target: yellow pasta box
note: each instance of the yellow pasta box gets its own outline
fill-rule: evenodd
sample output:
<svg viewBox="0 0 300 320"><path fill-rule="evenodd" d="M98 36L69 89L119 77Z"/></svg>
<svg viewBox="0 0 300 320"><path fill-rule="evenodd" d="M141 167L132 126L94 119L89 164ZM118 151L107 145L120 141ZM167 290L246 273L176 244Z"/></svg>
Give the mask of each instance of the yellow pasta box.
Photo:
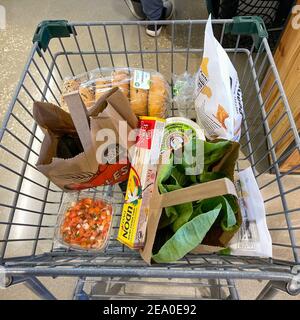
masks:
<svg viewBox="0 0 300 320"><path fill-rule="evenodd" d="M133 249L138 249L144 247L150 200L154 186L162 141L165 125L165 119L150 117L140 117L139 124L139 129L138 133L130 170L127 187L118 234L118 240L122 243Z"/></svg>

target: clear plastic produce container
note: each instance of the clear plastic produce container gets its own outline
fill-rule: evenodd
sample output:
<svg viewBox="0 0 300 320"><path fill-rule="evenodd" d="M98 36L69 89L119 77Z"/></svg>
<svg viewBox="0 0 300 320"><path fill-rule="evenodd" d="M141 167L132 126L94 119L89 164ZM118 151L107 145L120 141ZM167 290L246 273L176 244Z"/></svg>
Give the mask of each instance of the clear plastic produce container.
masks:
<svg viewBox="0 0 300 320"><path fill-rule="evenodd" d="M84 191L79 193L77 192L66 194L60 207L55 233L54 239L57 245L77 250L92 251L104 251L106 248L111 234L114 214L113 199L109 197L104 196L100 193Z"/></svg>

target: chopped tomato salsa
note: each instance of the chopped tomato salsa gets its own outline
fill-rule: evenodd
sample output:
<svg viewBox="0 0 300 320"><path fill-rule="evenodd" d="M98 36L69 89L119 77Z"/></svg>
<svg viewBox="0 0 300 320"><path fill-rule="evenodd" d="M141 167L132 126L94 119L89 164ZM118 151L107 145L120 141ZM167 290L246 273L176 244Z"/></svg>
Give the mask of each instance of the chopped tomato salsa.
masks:
<svg viewBox="0 0 300 320"><path fill-rule="evenodd" d="M63 241L71 245L79 246L84 249L101 249L105 244L109 232L112 219L112 209L111 205L102 200L98 199L94 200L90 198L84 198L71 205L66 212L60 229Z"/></svg>

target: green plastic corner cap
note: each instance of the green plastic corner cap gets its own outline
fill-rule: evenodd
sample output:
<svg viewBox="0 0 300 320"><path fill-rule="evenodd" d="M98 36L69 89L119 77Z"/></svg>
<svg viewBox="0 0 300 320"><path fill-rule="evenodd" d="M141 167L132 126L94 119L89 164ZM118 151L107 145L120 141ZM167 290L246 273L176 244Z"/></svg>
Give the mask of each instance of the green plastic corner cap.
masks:
<svg viewBox="0 0 300 320"><path fill-rule="evenodd" d="M70 25L69 25L67 20L46 20L41 22L40 22L35 32L33 39L33 43L38 42L38 47L43 50L46 51L48 47L49 43L52 38L56 38L69 37L73 32L74 31Z"/></svg>
<svg viewBox="0 0 300 320"><path fill-rule="evenodd" d="M229 24L226 25L225 29L225 33L229 33L235 35L248 35L253 37L254 42L256 49L258 49L260 45L263 38L267 38L268 37L268 33L265 26L264 22L262 18L258 16L236 16L238 17L233 17L233 22Z"/></svg>

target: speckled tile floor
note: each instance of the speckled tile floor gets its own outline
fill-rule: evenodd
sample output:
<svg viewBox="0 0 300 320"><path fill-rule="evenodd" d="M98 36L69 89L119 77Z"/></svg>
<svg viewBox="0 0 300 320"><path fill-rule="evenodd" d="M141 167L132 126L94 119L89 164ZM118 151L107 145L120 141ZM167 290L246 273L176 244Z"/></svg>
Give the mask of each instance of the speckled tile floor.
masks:
<svg viewBox="0 0 300 320"><path fill-rule="evenodd" d="M88 0L84 1L76 0L45 0L41 1L35 0L0 0L0 4L6 8L6 30L0 30L0 123L1 123L23 69L32 44L32 36L39 21L47 19L65 19L73 21L125 20L135 20L122 0ZM186 1L175 0L176 6L176 19L197 18L207 18L205 1L186 0ZM55 279L41 278L42 283L46 285L55 296L60 299L71 299L76 282L76 278L59 278ZM0 291L0 299L35 299L38 297L21 284ZM264 283L245 281L238 281L237 285L242 299L253 299L262 288ZM28 249L23 243L16 243L12 249L15 255L21 255ZM299 185L299 177L293 177L284 181L288 188ZM166 31L159 38L159 46L163 47L170 42ZM277 186L272 185L264 191L264 197L269 197L273 194ZM286 223L281 219L277 218L269 222L271 226L281 226ZM27 217L17 214L14 221L31 223L35 220L26 221ZM142 33L143 45L147 47L154 44ZM295 208L300 206L299 199L292 195L288 200L293 202ZM28 204L23 201L22 206L30 205L31 209L39 210L40 204ZM276 295L276 299L290 299L291 297L283 293ZM115 43L119 41L118 34L112 32L111 41ZM184 57L178 57L177 64L178 68L185 63ZM200 35L196 35L191 41L198 41L202 43L203 39ZM164 68L164 63L168 64L168 56L160 61L162 70ZM0 193L1 200L9 201L6 193ZM0 181L5 181L10 178L1 172ZM299 217L295 215L294 219L296 227L300 225ZM261 179L271 179L272 175L264 175ZM176 40L180 46L181 39L179 32ZM25 230L16 228L15 233L21 233ZM10 159L4 159L0 159L10 165ZM271 235L275 238L281 235L277 232ZM198 56L193 61L195 66L198 62ZM146 64L151 65L153 61L148 60ZM34 171L29 175L35 179ZM4 231L0 229L1 237ZM20 109L20 118L23 116ZM276 210L273 208L266 208L270 210Z"/></svg>

